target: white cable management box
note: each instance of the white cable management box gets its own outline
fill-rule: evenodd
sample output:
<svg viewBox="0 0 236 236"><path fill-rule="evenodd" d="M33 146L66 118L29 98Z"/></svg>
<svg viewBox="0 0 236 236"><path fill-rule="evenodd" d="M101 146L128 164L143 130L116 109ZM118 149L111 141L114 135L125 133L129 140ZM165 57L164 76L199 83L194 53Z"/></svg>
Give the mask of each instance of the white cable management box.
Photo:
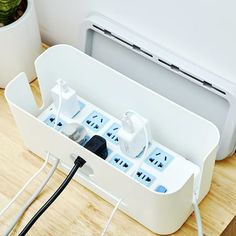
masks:
<svg viewBox="0 0 236 236"><path fill-rule="evenodd" d="M61 162L60 168L67 173L73 164L74 157L79 155L85 159L87 168L76 175L75 179L108 201L114 204L119 197L123 199L120 209L154 232L161 234L169 234L178 230L193 211L192 206L193 194L196 190L200 202L206 195L210 188L216 154L219 141L219 133L217 128L210 122L163 97L130 79L72 47L65 45L57 45L49 49L38 58L35 63L43 101L43 106L38 109L31 90L26 75L22 73L9 83L5 91L6 98L19 128L27 148L44 159L48 151L54 156L60 158ZM173 183L178 182L178 178L185 176L185 181L176 188L164 193L159 193L135 180L125 173L116 168L109 162L103 160L83 147L47 125L38 118L51 106L52 102L50 90L55 85L58 78L65 80L77 93L83 99L104 111L115 119L119 119L126 110L133 109L149 120L153 139L184 158L184 160L197 168L199 172L197 176L184 165L173 177Z"/></svg>

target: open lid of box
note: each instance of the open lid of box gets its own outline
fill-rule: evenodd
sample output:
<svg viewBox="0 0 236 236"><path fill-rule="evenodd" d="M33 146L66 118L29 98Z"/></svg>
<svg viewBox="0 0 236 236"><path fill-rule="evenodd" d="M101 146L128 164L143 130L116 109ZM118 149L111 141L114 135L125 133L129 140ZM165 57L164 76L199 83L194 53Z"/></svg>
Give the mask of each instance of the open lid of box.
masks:
<svg viewBox="0 0 236 236"><path fill-rule="evenodd" d="M122 25L100 14L96 13L85 19L84 23L80 25L78 47L87 54L132 79L180 105L214 123L219 129L221 136L220 147L217 155L217 159L223 159L235 150L235 123L234 116L236 109L235 103L236 97L236 86L225 79L178 56L157 44L141 35L133 29L129 29Z"/></svg>

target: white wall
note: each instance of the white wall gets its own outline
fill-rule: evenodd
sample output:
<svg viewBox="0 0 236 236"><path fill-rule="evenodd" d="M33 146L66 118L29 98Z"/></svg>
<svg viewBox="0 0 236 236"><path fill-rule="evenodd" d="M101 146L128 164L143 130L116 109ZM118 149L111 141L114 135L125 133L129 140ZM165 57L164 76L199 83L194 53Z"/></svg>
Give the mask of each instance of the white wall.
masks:
<svg viewBox="0 0 236 236"><path fill-rule="evenodd" d="M124 0L35 0L43 37L46 42L51 43L68 43L77 47L79 41L78 28L83 19L94 11L99 12L128 27L174 52L183 57L228 79L234 79L236 75L236 0L230 0L219 1L215 0Z"/></svg>

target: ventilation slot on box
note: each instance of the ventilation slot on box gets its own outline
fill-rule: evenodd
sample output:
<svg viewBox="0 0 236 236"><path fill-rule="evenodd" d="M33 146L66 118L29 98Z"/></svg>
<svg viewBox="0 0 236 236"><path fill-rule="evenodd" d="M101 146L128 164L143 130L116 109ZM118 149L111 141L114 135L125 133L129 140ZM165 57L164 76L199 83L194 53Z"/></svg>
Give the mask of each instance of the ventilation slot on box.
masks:
<svg viewBox="0 0 236 236"><path fill-rule="evenodd" d="M102 31L104 34L114 38L117 40L118 40L123 43L131 47L132 49L144 54L150 57L153 57L153 55L147 52L140 47L134 44L132 44L119 37L115 35L109 31L105 29L102 29L101 27L94 25L93 26L93 27L100 31Z"/></svg>
<svg viewBox="0 0 236 236"><path fill-rule="evenodd" d="M183 74L189 77L190 78L195 80L201 83L205 86L209 88L211 88L217 91L218 92L222 93L222 94L226 95L227 94L223 91L215 87L210 83L206 81L201 80L190 74L182 70L177 66L166 62L161 59L158 59L158 61L165 65L169 67L173 70L178 71L178 72Z"/></svg>

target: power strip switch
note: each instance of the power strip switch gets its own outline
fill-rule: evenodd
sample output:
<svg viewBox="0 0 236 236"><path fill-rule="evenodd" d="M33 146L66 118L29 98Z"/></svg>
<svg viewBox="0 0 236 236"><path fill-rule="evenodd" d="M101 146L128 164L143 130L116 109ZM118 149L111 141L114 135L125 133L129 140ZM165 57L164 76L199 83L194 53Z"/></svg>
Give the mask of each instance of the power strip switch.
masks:
<svg viewBox="0 0 236 236"><path fill-rule="evenodd" d="M74 116L78 113L79 113L81 109L79 100L77 98L75 90L74 90L68 86L66 82L60 79L56 81L58 82L57 83L51 90L52 97L55 105L58 109L60 97L60 95L62 100L61 109L61 114L69 118L75 117Z"/></svg>
<svg viewBox="0 0 236 236"><path fill-rule="evenodd" d="M123 116L121 121L122 125L118 132L118 138L121 151L126 155L130 157L135 158L139 156L140 154L144 149L146 145L148 145L151 139L151 134L147 120L137 113L133 111L127 111Z"/></svg>

